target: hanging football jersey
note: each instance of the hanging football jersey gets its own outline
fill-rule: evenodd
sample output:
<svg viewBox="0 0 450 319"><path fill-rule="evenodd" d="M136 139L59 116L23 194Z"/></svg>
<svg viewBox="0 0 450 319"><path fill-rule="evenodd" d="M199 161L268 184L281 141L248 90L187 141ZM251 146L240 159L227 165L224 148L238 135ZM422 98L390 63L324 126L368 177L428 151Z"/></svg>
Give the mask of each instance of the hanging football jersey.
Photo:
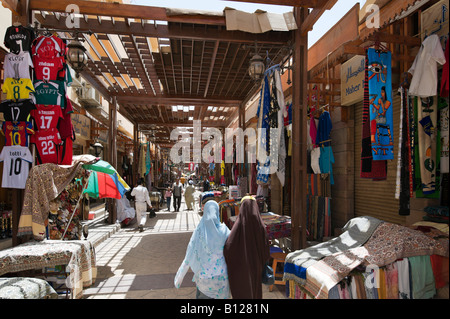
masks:
<svg viewBox="0 0 450 319"><path fill-rule="evenodd" d="M58 164L58 156L57 152L58 146L62 141L58 132L57 129L49 129L35 132L35 134L31 136L31 143L35 144L37 152L37 164L51 163Z"/></svg>
<svg viewBox="0 0 450 319"><path fill-rule="evenodd" d="M35 100L35 104L54 105L59 105L63 108L65 107L65 103L64 99L65 95L65 84L61 81L35 81L34 84L35 93L34 94Z"/></svg>
<svg viewBox="0 0 450 319"><path fill-rule="evenodd" d="M5 55L4 66L4 78L24 78L31 79L30 71L30 67L33 67L33 63L31 58L29 52L23 51L17 54L13 53L9 53Z"/></svg>
<svg viewBox="0 0 450 319"><path fill-rule="evenodd" d="M65 57L45 58L37 56L33 56L33 61L35 73L35 80L42 80L46 81L53 80L58 80L59 72L63 71L64 64L63 62Z"/></svg>
<svg viewBox="0 0 450 319"><path fill-rule="evenodd" d="M65 101L66 106L64 110L62 110L63 116L63 117L59 122L58 127L57 127L60 134L62 140L64 140L69 137L74 139L73 132L73 125L71 119L71 113L73 113L73 108L70 100L66 96Z"/></svg>
<svg viewBox="0 0 450 319"><path fill-rule="evenodd" d="M73 139L71 137L65 138L62 143L62 144L58 145L58 164L61 165L70 165L72 164L73 150Z"/></svg>
<svg viewBox="0 0 450 319"><path fill-rule="evenodd" d="M11 146L15 145L24 146L28 146L28 136L35 133L34 132L31 122L17 122L5 121L2 125L2 130L5 136L5 146Z"/></svg>
<svg viewBox="0 0 450 319"><path fill-rule="evenodd" d="M11 26L7 28L4 39L4 45L11 50L9 51L17 54L22 51L26 51L31 52L31 44L35 38L35 34L32 28L27 27L21 26Z"/></svg>
<svg viewBox="0 0 450 319"><path fill-rule="evenodd" d="M4 119L7 121L28 121L30 113L35 107L34 102L33 104L30 98L25 100L16 101L6 100L0 104L0 112L4 114Z"/></svg>
<svg viewBox="0 0 450 319"><path fill-rule="evenodd" d="M44 58L52 58L61 56L65 56L66 45L62 39L54 35L49 36L39 36L35 41L32 47L32 52L33 56L37 55Z"/></svg>
<svg viewBox="0 0 450 319"><path fill-rule="evenodd" d="M16 146L5 146L2 150L0 157L0 162L4 162L3 166L2 187L5 188L9 188L24 189L29 172L29 163L32 163L33 158L28 147Z"/></svg>
<svg viewBox="0 0 450 319"><path fill-rule="evenodd" d="M6 99L11 100L30 99L30 93L34 92L34 87L32 81L29 79L22 79L6 78L2 86L2 90L6 95Z"/></svg>
<svg viewBox="0 0 450 319"><path fill-rule="evenodd" d="M59 105L47 105L37 104L35 109L31 111L31 115L34 119L36 123L37 130L46 130L50 129L57 128L59 120L63 118L63 114Z"/></svg>

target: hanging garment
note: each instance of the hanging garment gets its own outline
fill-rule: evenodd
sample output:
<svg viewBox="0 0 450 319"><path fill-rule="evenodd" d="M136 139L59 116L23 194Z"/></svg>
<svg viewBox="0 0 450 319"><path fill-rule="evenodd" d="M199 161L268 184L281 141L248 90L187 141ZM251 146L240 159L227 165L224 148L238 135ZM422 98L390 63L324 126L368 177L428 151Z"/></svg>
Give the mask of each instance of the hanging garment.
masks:
<svg viewBox="0 0 450 319"><path fill-rule="evenodd" d="M431 264L430 256L414 256L408 258L410 265L411 280L412 292L412 299L428 299L432 298L436 293L435 282Z"/></svg>
<svg viewBox="0 0 450 319"><path fill-rule="evenodd" d="M450 41L447 40L445 55L446 62L444 65L442 72L440 95L442 97L449 97L450 84L449 75L450 68L449 67L450 62L449 59L450 59L449 54L450 49L449 47Z"/></svg>
<svg viewBox="0 0 450 319"><path fill-rule="evenodd" d="M334 186L334 180L332 166L335 162L335 161L331 146L327 146L323 147L320 147L320 159L319 157L320 170L322 174L326 173L329 174L330 178L330 184Z"/></svg>
<svg viewBox="0 0 450 319"><path fill-rule="evenodd" d="M16 78L14 79L22 78L31 79L30 72L30 67L34 68L33 62L28 51L23 51L17 54L11 53L6 53L4 61L4 79L9 78Z"/></svg>
<svg viewBox="0 0 450 319"><path fill-rule="evenodd" d="M28 147L18 146L4 146L0 154L0 162L3 162L2 188L9 188L24 189L29 172L29 164L33 163L33 158Z"/></svg>
<svg viewBox="0 0 450 319"><path fill-rule="evenodd" d="M145 165L146 168L145 175L148 175L150 172L152 166L151 161L150 147L150 143L149 142L146 144L146 148Z"/></svg>
<svg viewBox="0 0 450 319"><path fill-rule="evenodd" d="M35 38L35 33L33 27L25 27L21 25L17 26L12 25L8 27L5 33L4 40L4 45L9 48L11 53L19 53L25 51L31 52L31 46Z"/></svg>
<svg viewBox="0 0 450 319"><path fill-rule="evenodd" d="M368 77L368 70L369 64L368 60L367 51L366 52L366 65L364 87L363 121L362 134L361 162L360 177L363 178L370 178L374 180L382 180L386 179L387 175L387 164L386 160L380 160L374 161L373 158L371 142L370 126L369 115L370 105Z"/></svg>
<svg viewBox="0 0 450 319"><path fill-rule="evenodd" d="M330 135L332 128L332 123L330 115L331 114L327 111L323 111L319 118L319 123L317 129L316 144L319 146L330 146L331 144L330 139Z"/></svg>
<svg viewBox="0 0 450 319"><path fill-rule="evenodd" d="M431 194L435 192L436 188L436 151L437 117L437 97L431 97L429 98L418 98L417 117L418 115L418 135L420 168L420 172L423 194Z"/></svg>
<svg viewBox="0 0 450 319"><path fill-rule="evenodd" d="M397 174L395 198L400 200L399 215L410 215L410 176L408 171L410 163L410 153L411 155L409 136L408 102L409 98L406 90L402 86L399 90L401 96L401 100L399 138L398 153Z"/></svg>
<svg viewBox="0 0 450 319"><path fill-rule="evenodd" d="M5 138L5 146L11 146L15 145L24 146L28 146L28 137L33 136L34 132L32 122L27 121L27 122L23 121L17 122L8 121L4 121L1 128L4 134Z"/></svg>
<svg viewBox="0 0 450 319"><path fill-rule="evenodd" d="M447 106L440 110L440 129L441 139L442 145L441 143L440 166L440 170L441 174L449 173L449 107L447 102ZM448 103L448 98L447 101Z"/></svg>
<svg viewBox="0 0 450 319"><path fill-rule="evenodd" d="M393 128L393 111L391 73L391 52L380 52L374 49L370 48L367 53L369 62L368 78L369 90L369 110L371 134L372 152L374 160L390 160L394 159L393 147L394 143L393 137L394 133Z"/></svg>
<svg viewBox="0 0 450 319"><path fill-rule="evenodd" d="M27 99L31 98L30 93L35 93L35 88L32 82L29 78L17 78L19 79L11 78L6 78L2 86L2 90L6 95L6 100L15 100L15 101L23 99Z"/></svg>
<svg viewBox="0 0 450 319"><path fill-rule="evenodd" d="M402 258L404 259L398 260L396 261L398 272L398 281L399 299L411 299L412 297L411 293L410 278L410 273L409 262L407 258Z"/></svg>
<svg viewBox="0 0 450 319"><path fill-rule="evenodd" d="M279 147L278 164L278 168L276 173L282 187L284 187L285 183L285 174L286 166L285 168L286 154L286 145L285 138L284 117L287 115L285 107L284 110L281 106L285 105L284 95L281 80L280 69L274 69L274 78L276 89L276 97L279 107L277 115L278 115L278 143Z"/></svg>
<svg viewBox="0 0 450 319"><path fill-rule="evenodd" d="M25 100L21 100L17 101L7 100L3 101L0 105L0 112L4 114L4 121L27 121L31 111L36 108L35 104L29 99Z"/></svg>
<svg viewBox="0 0 450 319"><path fill-rule="evenodd" d="M438 90L437 92L438 85L438 72L437 63L443 65L446 61L440 40L438 35L434 34L429 36L424 40L412 66L408 72L413 75L409 90L411 95L421 97L437 96Z"/></svg>

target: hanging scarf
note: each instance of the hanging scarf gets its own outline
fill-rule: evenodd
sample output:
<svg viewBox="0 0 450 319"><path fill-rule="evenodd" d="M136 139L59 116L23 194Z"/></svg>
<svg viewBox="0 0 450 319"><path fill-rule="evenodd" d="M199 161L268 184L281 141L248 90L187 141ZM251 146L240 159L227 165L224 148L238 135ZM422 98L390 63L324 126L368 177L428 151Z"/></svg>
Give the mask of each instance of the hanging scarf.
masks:
<svg viewBox="0 0 450 319"><path fill-rule="evenodd" d="M257 113L258 121L258 129L261 129L262 136L258 136L258 142L257 152L258 156L257 161L257 174L256 179L258 184L263 185L268 183L270 166L270 159L267 153L270 151L269 130L269 121L270 99L270 92L269 79L266 73L264 80L261 90L261 94Z"/></svg>
<svg viewBox="0 0 450 319"><path fill-rule="evenodd" d="M399 91L401 95L400 125L399 143L396 188L395 198L400 200L399 215L410 215L410 205L409 186L410 178L408 170L409 169L410 157L409 129L408 120L409 117L408 112L408 95L407 90L402 87L400 87Z"/></svg>
<svg viewBox="0 0 450 319"><path fill-rule="evenodd" d="M145 161L146 171L145 175L149 174L152 166L151 163L150 147L150 143L148 141L146 144L146 152Z"/></svg>
<svg viewBox="0 0 450 319"><path fill-rule="evenodd" d="M285 171L286 149L284 119L287 114L287 110L279 107L278 114L278 142L279 148L278 165L277 176L279 180L282 187L284 187L285 183ZM285 104L283 89L282 88L280 70L278 67L274 72L274 77L276 89L276 96L277 102L279 106L284 106Z"/></svg>

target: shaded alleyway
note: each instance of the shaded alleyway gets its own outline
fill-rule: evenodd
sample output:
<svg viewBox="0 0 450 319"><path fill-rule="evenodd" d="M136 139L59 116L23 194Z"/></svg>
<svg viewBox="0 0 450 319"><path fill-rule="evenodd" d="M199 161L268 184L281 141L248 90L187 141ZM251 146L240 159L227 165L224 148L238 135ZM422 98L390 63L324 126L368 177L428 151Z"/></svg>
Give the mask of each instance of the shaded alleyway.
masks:
<svg viewBox="0 0 450 319"><path fill-rule="evenodd" d="M195 285L192 281L193 274L190 270L184 279L182 286L178 289L174 288L173 279L184 257L191 235L201 218L197 211L198 207L197 203L194 211L188 211L183 199L180 212L168 212L165 207L158 212L155 218L148 219L143 232L139 232L134 224L122 229L96 247L98 273L96 283L84 291L84 298L97 299L195 299L196 293ZM270 293L268 287L264 286L264 299L285 299L284 286L277 287Z"/></svg>

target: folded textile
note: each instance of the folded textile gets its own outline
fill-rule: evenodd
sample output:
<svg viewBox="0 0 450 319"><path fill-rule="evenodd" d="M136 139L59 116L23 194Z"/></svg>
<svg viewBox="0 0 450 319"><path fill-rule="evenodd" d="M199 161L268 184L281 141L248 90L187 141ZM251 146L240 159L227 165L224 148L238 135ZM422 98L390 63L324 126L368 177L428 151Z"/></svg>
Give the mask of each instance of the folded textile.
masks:
<svg viewBox="0 0 450 319"><path fill-rule="evenodd" d="M407 257L437 255L444 256L448 256L448 249L438 241L419 231L395 224L384 222L377 227L368 241L363 246L350 249L342 252L338 252L326 257L307 268L306 273L306 281L305 288L317 298L328 298L328 293L331 288L347 276L354 269L361 264L366 265L374 265L378 267L382 267L392 263L399 259ZM382 291L383 297L386 295L386 291ZM430 265L430 272L432 273Z"/></svg>
<svg viewBox="0 0 450 319"><path fill-rule="evenodd" d="M372 234L383 221L369 216L352 218L343 228L343 232L340 236L323 243L301 250L296 251L288 254L285 261L284 280L289 279L297 280L300 283L304 283L303 279L306 279L306 269L324 257L329 256L337 252L343 252L347 250L361 246L368 241Z"/></svg>

